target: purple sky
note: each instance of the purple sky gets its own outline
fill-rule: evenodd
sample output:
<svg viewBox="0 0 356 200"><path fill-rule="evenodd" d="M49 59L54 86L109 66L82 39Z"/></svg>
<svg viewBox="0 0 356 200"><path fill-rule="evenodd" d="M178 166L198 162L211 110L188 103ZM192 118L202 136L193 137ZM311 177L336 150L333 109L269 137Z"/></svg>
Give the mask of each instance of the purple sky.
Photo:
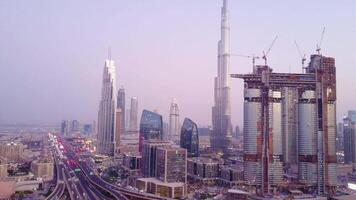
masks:
<svg viewBox="0 0 356 200"><path fill-rule="evenodd" d="M138 96L140 108L156 109L166 117L169 111L171 99L176 96L181 112L181 122L186 115L201 125L211 124L211 107L213 103L213 79L216 74L217 41L219 40L220 12L221 0L109 0L105 1L83 0L74 1L70 0L53 1L43 0L1 0L0 8L0 123L18 122L31 123L58 123L63 119L77 119L83 122L96 119L101 86L102 69L107 55L107 47L112 46L112 58L116 61L118 86L124 85L128 103L131 96ZM232 52L240 54L261 54L262 50L266 49L276 35L280 36L269 55L269 63L274 71L287 72L301 72L300 59L293 42L296 39L307 55L315 52L315 45L319 40L323 26L327 26L322 49L323 55L336 57L337 71L338 107L337 111L339 120L348 109L356 109L356 78L356 2L352 0L337 1L331 0L268 1L254 0L244 1L232 0L230 4ZM232 96L233 124L242 124L242 80L232 79ZM231 73L245 73L251 71L251 60L234 56L231 61Z"/></svg>

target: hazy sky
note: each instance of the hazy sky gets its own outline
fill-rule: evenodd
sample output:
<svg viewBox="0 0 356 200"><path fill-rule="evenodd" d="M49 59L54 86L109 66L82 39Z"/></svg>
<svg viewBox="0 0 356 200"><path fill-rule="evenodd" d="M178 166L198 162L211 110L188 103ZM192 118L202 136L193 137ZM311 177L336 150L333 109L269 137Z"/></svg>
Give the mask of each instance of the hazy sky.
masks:
<svg viewBox="0 0 356 200"><path fill-rule="evenodd" d="M211 124L211 107L213 103L213 80L217 70L217 42L220 36L220 14L221 0L75 0L30 0L0 0L0 123L22 122L27 123L58 123L63 119L77 119L83 122L96 119L100 95L102 72L104 61L107 57L107 47L112 46L112 57L116 62L118 86L124 85L128 103L131 96L138 96L140 108L157 109L167 120L171 99L176 96L181 112L181 122L186 115L201 125ZM337 70L338 107L337 111L339 120L348 109L356 109L356 1L352 0L301 0L295 1L275 0L271 1L259 0L231 0L230 4L232 52L240 54L259 54L268 47L275 36L279 37L269 56L269 64L276 71L291 72L301 72L300 59L293 41L297 40L307 55L315 52L315 46L320 39L322 28L327 26L322 48L323 55L335 57ZM243 98L243 84L241 80L231 79L233 124L242 124ZM231 60L231 73L246 73L251 71L251 60L234 56Z"/></svg>

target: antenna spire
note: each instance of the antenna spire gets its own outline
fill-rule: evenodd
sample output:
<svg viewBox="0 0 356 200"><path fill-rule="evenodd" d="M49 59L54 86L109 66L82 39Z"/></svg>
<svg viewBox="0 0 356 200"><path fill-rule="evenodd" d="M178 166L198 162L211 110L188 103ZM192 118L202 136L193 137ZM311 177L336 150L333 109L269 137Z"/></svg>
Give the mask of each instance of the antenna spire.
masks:
<svg viewBox="0 0 356 200"><path fill-rule="evenodd" d="M108 49L108 59L111 60L111 46L109 46Z"/></svg>

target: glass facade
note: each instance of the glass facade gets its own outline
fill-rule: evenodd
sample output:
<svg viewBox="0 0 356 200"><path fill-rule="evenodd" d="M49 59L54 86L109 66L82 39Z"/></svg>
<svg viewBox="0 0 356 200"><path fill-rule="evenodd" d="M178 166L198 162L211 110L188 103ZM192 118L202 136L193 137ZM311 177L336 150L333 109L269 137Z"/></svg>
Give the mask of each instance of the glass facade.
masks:
<svg viewBox="0 0 356 200"><path fill-rule="evenodd" d="M142 152L143 143L144 141L155 140L162 140L163 138L163 127L162 116L156 113L146 110L144 110L141 117L140 125L139 144L139 151Z"/></svg>
<svg viewBox="0 0 356 200"><path fill-rule="evenodd" d="M185 119L182 126L181 133L180 144L181 148L185 148L190 156L199 156L199 137L197 125L190 119L189 118L185 118Z"/></svg>

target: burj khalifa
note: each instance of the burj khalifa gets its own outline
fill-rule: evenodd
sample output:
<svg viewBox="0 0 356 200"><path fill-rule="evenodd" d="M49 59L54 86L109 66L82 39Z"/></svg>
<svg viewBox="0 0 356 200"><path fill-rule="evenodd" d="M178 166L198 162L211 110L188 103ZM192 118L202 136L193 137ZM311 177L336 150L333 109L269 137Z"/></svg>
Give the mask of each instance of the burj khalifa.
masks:
<svg viewBox="0 0 356 200"><path fill-rule="evenodd" d="M231 114L230 91L230 75L229 71L230 63L230 30L229 19L228 2L227 0L223 0L223 6L221 10L221 38L218 43L218 74L214 81L214 105L212 108L212 117L213 131L211 137L211 145L214 151L221 151L226 153L228 148L230 147L232 134L231 133L232 128L231 123Z"/></svg>

